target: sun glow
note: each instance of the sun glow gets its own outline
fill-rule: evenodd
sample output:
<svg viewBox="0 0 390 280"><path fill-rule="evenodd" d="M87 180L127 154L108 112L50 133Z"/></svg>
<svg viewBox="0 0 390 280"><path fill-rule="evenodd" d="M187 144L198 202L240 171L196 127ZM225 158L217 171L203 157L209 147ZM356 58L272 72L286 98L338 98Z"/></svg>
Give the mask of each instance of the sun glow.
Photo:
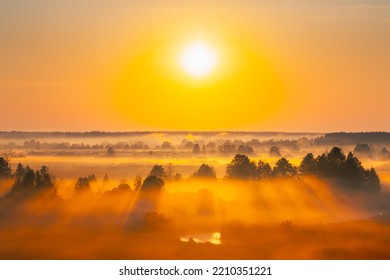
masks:
<svg viewBox="0 0 390 280"><path fill-rule="evenodd" d="M123 64L122 70L113 76L113 93L112 98L114 107L113 116L117 113L119 118L130 125L142 127L147 126L153 129L173 129L212 130L225 128L230 129L243 129L257 123L265 121L274 115L282 106L284 86L268 57L268 52L260 45L235 32L226 34L211 29L209 33L193 32L159 33L152 36L143 38L136 49L130 51L127 55L120 58L119 64ZM247 108L240 112L240 117L233 113L238 108ZM134 106L134 100L141 104L146 106ZM159 117L154 114L158 111Z"/></svg>
<svg viewBox="0 0 390 280"><path fill-rule="evenodd" d="M217 56L213 48L203 42L195 42L188 46L182 53L180 57L180 63L184 70L190 75L196 78L201 78L211 73L212 69L213 71L217 64Z"/></svg>

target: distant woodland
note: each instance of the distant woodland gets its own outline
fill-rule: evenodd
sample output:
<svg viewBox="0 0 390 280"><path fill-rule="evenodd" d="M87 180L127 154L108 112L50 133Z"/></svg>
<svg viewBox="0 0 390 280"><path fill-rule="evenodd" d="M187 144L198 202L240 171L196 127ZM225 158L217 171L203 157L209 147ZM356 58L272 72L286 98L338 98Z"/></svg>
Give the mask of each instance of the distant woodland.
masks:
<svg viewBox="0 0 390 280"><path fill-rule="evenodd" d="M273 167L268 163L260 159L259 161L252 160L246 155L237 153L226 167L226 172L225 179L238 180L251 180L255 181L268 180L275 178L281 178L294 180L298 180L304 176L312 175L327 180L333 180L341 189L357 191L378 192L381 190L381 186L380 179L374 168L369 169L365 169L357 157L351 152L345 155L339 147L333 147L329 152L316 156L311 153L309 153L304 157L299 166L293 166L287 159L283 157L278 160ZM34 170L27 165L18 164L16 170L12 170L7 159L0 157L0 178L14 180L11 190L7 193L5 197L21 198L36 194L43 192L49 192L53 195L56 196L55 182L55 178L49 171L48 167L42 166L40 170ZM140 190L161 189L164 185L164 180L182 180L182 175L178 173L174 175L168 174L163 166L159 165L154 165L149 174L143 181L139 176L135 180L133 190ZM202 164L193 174L193 178L216 179L216 173L213 167L207 164ZM79 177L75 185L75 192L86 191L90 191L90 182L96 180L95 174L92 174L85 177ZM130 185L126 183L121 183L113 192L130 191Z"/></svg>

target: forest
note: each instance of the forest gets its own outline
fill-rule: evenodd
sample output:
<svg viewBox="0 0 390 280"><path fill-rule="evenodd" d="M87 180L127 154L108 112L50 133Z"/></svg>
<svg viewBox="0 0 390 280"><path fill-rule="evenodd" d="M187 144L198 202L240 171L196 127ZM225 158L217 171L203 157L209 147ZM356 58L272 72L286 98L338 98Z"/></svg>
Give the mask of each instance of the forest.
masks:
<svg viewBox="0 0 390 280"><path fill-rule="evenodd" d="M296 165L280 154L279 149L271 147L270 152L280 157L269 163L266 158L259 158L252 152L233 155L225 166L224 174L218 174L213 165L205 161L186 176L174 171L172 164L153 164L143 178L139 173L130 181L125 179L113 180L107 171L100 177L91 172L72 179L57 179L47 165L34 169L27 164L17 163L13 169L8 157L0 157L0 182L8 187L0 199L0 230L4 246L0 250L0 258L33 259L157 259L221 259L228 258L252 259L265 258L270 259L389 258L390 254L385 245L390 228L390 196L374 167L366 168L353 152L344 153L340 147L335 146L328 151L317 155L307 152ZM109 159L116 155L113 151ZM195 151L195 156L202 151Z"/></svg>

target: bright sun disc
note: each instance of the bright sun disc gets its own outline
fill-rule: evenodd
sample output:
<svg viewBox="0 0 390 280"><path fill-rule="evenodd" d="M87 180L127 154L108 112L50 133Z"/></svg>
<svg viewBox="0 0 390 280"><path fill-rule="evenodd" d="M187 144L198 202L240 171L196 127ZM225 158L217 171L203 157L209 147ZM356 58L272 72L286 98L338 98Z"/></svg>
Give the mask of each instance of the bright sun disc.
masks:
<svg viewBox="0 0 390 280"><path fill-rule="evenodd" d="M206 44L202 42L193 43L184 50L180 57L180 61L181 65L187 73L194 77L199 78L203 77L209 74L215 67L217 63L217 59L216 55L214 51L211 47Z"/></svg>

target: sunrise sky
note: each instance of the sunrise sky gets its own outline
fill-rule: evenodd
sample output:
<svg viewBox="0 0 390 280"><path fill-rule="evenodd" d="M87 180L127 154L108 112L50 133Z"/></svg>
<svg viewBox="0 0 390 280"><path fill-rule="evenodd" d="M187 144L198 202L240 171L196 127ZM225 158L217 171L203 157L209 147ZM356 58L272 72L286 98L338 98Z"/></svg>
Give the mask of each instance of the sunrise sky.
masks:
<svg viewBox="0 0 390 280"><path fill-rule="evenodd" d="M146 0L142 1L106 0L95 1L79 0L56 1L48 0L1 0L0 5L0 130L57 131L122 130L234 130L323 132L332 131L390 131L390 2L386 0L300 0L296 1L280 0L200 1Z"/></svg>

